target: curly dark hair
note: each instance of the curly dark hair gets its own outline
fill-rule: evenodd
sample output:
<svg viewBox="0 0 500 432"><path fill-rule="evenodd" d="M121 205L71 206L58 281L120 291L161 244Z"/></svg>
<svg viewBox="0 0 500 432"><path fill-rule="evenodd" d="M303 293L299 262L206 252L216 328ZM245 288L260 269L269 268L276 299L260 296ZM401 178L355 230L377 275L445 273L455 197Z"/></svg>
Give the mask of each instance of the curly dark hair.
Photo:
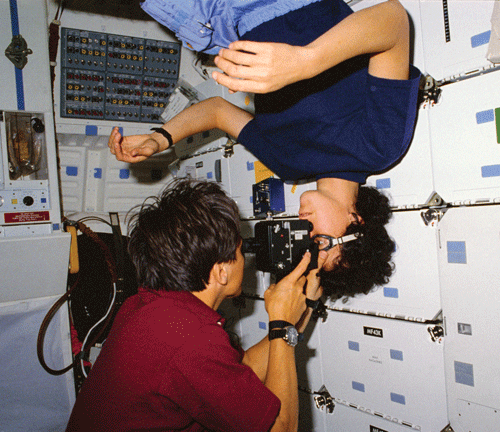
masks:
<svg viewBox="0 0 500 432"><path fill-rule="evenodd" d="M358 294L368 294L374 286L387 284L394 268L391 258L395 248L395 243L389 236L385 227L392 215L388 198L375 188L363 186L359 188L356 210L358 215L363 219L364 223L354 222L348 226L345 235L357 232L363 234L355 241L346 243L341 246L341 258L335 270L328 272L323 270L320 272L321 280L325 295L334 300L344 297L344 301Z"/></svg>
<svg viewBox="0 0 500 432"><path fill-rule="evenodd" d="M149 197L141 207L139 212L132 217L129 223L130 238L128 247L131 258L136 268L138 283L142 286L153 290L184 291L198 292L204 290L208 282L211 270L216 263L235 261L237 249L241 242L239 212L235 202L225 194L219 185L213 182L208 182L182 179L173 181L159 197Z"/></svg>

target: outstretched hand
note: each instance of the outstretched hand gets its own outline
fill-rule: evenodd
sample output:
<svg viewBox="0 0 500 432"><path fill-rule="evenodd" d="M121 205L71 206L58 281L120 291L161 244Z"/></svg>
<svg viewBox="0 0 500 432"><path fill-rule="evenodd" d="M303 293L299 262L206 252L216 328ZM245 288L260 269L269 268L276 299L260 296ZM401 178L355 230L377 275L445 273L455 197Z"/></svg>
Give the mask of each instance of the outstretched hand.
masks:
<svg viewBox="0 0 500 432"><path fill-rule="evenodd" d="M117 160L132 163L140 162L148 158L154 154L160 152L160 144L152 138L150 134L135 135L124 137L120 134L118 127L114 127L108 141L108 146L112 154L114 154Z"/></svg>
<svg viewBox="0 0 500 432"><path fill-rule="evenodd" d="M213 72L212 77L220 84L225 86L232 92L240 91L254 93L266 93L275 91L287 85L305 78L307 67L306 48L280 43L241 41L237 41L230 44L227 49L221 49L214 62L224 73Z"/></svg>

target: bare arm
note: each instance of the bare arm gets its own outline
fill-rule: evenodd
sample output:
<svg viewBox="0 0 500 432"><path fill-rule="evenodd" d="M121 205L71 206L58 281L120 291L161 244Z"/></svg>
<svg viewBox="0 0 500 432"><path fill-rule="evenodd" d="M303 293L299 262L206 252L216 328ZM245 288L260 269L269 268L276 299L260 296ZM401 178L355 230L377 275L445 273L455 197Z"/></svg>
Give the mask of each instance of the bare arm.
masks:
<svg viewBox="0 0 500 432"><path fill-rule="evenodd" d="M214 72L213 77L216 81L234 91L242 91L258 93L265 93L277 90L291 83L312 77L350 58L363 54L372 54L369 66L369 73L377 77L396 79L407 79L409 67L409 26L407 13L397 0L390 0L351 14L331 29L305 47L295 46L279 43L261 43L246 41L237 41L231 44L228 49L222 49L215 60L217 65L224 73Z"/></svg>
<svg viewBox="0 0 500 432"><path fill-rule="evenodd" d="M161 127L171 134L174 144L183 139L197 133L217 128L232 136L237 137L245 125L253 118L251 114L219 97L214 97L202 101L187 108ZM156 132L149 134L122 137L117 128L114 128L110 136L108 143L110 150L118 160L129 162L139 162L155 154L166 150L169 146L168 140L162 135Z"/></svg>
<svg viewBox="0 0 500 432"><path fill-rule="evenodd" d="M263 383L267 374L269 353L269 340L267 336L260 341L260 342L246 350L242 363L250 367L255 372ZM318 259L318 268L309 272L307 276L307 284L305 293L307 298L314 301L319 299L322 295L323 291L320 285L320 280L317 275L322 267L327 257L327 252L320 252ZM296 327L299 333L303 333L305 330L310 320L313 310L308 307L296 324Z"/></svg>

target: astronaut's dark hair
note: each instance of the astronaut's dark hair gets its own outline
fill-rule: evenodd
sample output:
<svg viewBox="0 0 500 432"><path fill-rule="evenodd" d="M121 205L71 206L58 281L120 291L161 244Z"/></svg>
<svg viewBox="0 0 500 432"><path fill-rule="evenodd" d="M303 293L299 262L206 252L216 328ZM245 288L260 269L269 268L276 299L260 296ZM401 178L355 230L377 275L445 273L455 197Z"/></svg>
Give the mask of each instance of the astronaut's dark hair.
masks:
<svg viewBox="0 0 500 432"><path fill-rule="evenodd" d="M359 190L356 208L357 213L365 223L353 222L348 226L345 235L357 232L363 235L355 241L346 243L341 246L341 258L335 269L329 272L321 271L321 281L325 294L334 300L344 297L344 301L358 294L368 294L373 287L387 284L394 268L391 258L395 248L395 243L389 236L385 227L392 215L388 198L375 188L362 186Z"/></svg>
<svg viewBox="0 0 500 432"><path fill-rule="evenodd" d="M236 260L236 253L241 241L238 209L234 201L226 195L219 185L213 182L206 182L182 179L173 181L158 197L149 197L141 207L139 212L132 217L129 223L130 240L128 245L130 256L135 266L139 285L154 290L181 291L190 291L195 292L204 290L209 279L210 271L216 263L228 262Z"/></svg>

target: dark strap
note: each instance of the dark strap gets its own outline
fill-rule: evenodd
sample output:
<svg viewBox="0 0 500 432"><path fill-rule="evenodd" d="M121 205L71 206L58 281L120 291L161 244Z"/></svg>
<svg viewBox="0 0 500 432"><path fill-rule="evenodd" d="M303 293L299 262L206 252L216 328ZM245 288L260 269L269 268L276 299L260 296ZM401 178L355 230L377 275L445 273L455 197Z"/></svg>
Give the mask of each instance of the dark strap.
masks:
<svg viewBox="0 0 500 432"><path fill-rule="evenodd" d="M269 331L276 329L282 329L289 326L293 326L294 325L286 321L280 320L274 320L269 322Z"/></svg>

